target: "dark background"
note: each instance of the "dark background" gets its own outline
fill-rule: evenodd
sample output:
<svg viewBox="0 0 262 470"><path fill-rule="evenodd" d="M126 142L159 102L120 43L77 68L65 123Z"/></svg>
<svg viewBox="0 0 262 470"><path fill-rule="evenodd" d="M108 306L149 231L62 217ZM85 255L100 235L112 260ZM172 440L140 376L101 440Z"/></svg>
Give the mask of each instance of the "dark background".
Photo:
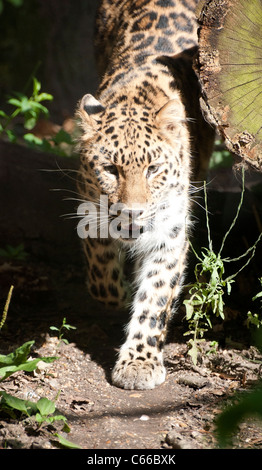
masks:
<svg viewBox="0 0 262 470"><path fill-rule="evenodd" d="M0 29L1 33L0 44L0 103L2 108L9 94L15 91L24 91L26 87L30 91L30 77L36 76L42 84L42 90L53 95L54 99L49 107L52 119L60 123L67 117L73 114L78 100L87 92L94 93L97 85L97 77L93 49L93 32L95 13L99 0L24 0L20 7L15 7L6 0L2 0L4 7L0 17Z"/></svg>

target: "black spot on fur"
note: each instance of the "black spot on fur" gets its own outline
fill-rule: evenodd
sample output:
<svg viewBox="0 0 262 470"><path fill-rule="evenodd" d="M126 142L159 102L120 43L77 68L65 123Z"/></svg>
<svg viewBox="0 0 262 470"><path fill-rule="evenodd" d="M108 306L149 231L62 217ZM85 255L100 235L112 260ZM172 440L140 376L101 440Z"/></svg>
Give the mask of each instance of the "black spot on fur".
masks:
<svg viewBox="0 0 262 470"><path fill-rule="evenodd" d="M157 318L155 314L154 316L151 316L149 324L150 328L155 328L157 322Z"/></svg>
<svg viewBox="0 0 262 470"><path fill-rule="evenodd" d="M173 276L170 282L170 288L172 289L177 285L180 275L180 273L177 273L177 274Z"/></svg>
<svg viewBox="0 0 262 470"><path fill-rule="evenodd" d="M165 284L165 282L161 280L159 281L158 281L154 283L153 284L154 287L157 288L163 287Z"/></svg>
<svg viewBox="0 0 262 470"><path fill-rule="evenodd" d="M146 300L147 298L147 294L145 291L139 294L139 301L142 302Z"/></svg>
<svg viewBox="0 0 262 470"><path fill-rule="evenodd" d="M148 272L147 277L150 278L153 276L157 275L158 273L158 271L156 270L152 270Z"/></svg>
<svg viewBox="0 0 262 470"><path fill-rule="evenodd" d="M164 307L166 305L168 298L165 296L161 296L158 300L157 302L157 306L162 307Z"/></svg>
<svg viewBox="0 0 262 470"><path fill-rule="evenodd" d="M174 7L175 5L174 1L172 0L159 0L156 2L156 6L157 5L161 7L170 7L170 6Z"/></svg>
<svg viewBox="0 0 262 470"><path fill-rule="evenodd" d="M98 297L99 293L98 295L98 290L96 285L92 284L90 288L91 293L96 297Z"/></svg>
<svg viewBox="0 0 262 470"><path fill-rule="evenodd" d="M161 15L156 26L156 28L160 29L164 29L168 27L168 17L164 15Z"/></svg>
<svg viewBox="0 0 262 470"><path fill-rule="evenodd" d="M154 337L148 336L147 341L147 343L149 346L156 347L157 343L157 338L155 335Z"/></svg>
<svg viewBox="0 0 262 470"><path fill-rule="evenodd" d="M112 280L117 281L119 276L119 270L116 268L115 268L112 273Z"/></svg>
<svg viewBox="0 0 262 470"><path fill-rule="evenodd" d="M109 292L110 292L113 297L118 297L119 295L117 287L113 284L110 284L108 287Z"/></svg>
<svg viewBox="0 0 262 470"><path fill-rule="evenodd" d="M104 285L102 284L100 284L99 289L99 293L102 298L106 298L107 297L107 293Z"/></svg>
<svg viewBox="0 0 262 470"><path fill-rule="evenodd" d="M112 126L107 129L105 131L106 134L109 134L115 131L113 130L116 129Z"/></svg>
<svg viewBox="0 0 262 470"><path fill-rule="evenodd" d="M160 314L158 326L161 330L165 327L167 318L167 312L165 311Z"/></svg>

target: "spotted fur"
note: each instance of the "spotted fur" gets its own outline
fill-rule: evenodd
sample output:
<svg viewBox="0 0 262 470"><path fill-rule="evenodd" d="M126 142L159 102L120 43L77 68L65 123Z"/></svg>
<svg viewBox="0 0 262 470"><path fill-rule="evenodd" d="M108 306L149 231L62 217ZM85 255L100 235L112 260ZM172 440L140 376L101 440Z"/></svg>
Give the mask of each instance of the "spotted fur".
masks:
<svg viewBox="0 0 262 470"><path fill-rule="evenodd" d="M165 369L163 363L163 351L168 323L181 290L186 263L188 228L190 224L190 175L202 178L207 166L212 143L212 133L203 119L199 109L199 93L198 82L192 68L192 59L196 51L197 37L197 27L195 17L196 0L103 0L98 13L96 27L96 53L102 78L96 97L85 95L79 104L78 115L82 132L79 145L81 156L81 179L79 183L79 190L84 200L91 201L101 209L109 209L120 202L124 208L119 219L119 214L111 214L111 221L118 221L114 232L106 238L87 237L83 242L88 268L88 287L92 296L110 306L120 306L131 303L131 318L126 330L126 340L120 350L118 359L112 373L112 380L115 385L129 389L151 389L165 381ZM125 277L124 259L133 260L133 281L130 289ZM126 237L118 238L114 236L119 225L126 230ZM108 207L101 207L99 200L101 195L108 197ZM100 213L95 213L96 221L101 229L104 221ZM136 232L135 239L129 236L132 227Z"/></svg>

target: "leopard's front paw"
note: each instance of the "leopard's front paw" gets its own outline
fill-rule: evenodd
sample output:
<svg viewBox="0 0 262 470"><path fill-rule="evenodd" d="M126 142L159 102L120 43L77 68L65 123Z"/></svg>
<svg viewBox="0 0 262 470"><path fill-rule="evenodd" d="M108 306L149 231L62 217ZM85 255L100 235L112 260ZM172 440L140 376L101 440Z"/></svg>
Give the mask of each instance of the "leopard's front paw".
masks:
<svg viewBox="0 0 262 470"><path fill-rule="evenodd" d="M124 351L120 356L112 372L112 381L114 385L126 389L152 389L164 382L166 374L165 368L163 365L162 358L153 358L151 359L140 357L130 359L130 355L128 351Z"/></svg>

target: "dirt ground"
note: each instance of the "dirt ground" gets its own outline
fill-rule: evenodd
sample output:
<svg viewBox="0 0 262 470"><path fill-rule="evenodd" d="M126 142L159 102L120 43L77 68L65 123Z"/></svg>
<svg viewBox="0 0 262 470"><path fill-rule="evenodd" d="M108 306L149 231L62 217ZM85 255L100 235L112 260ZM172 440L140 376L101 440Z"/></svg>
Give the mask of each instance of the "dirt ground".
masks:
<svg viewBox="0 0 262 470"><path fill-rule="evenodd" d="M204 344L201 364L195 367L187 354L187 345L176 338L167 344L165 351L168 374L166 382L155 390L147 391L129 391L116 388L110 384L110 372L121 337L123 320L120 315L106 312L87 298L81 271L76 271L72 266L62 270L43 265L22 267L18 264L11 267L5 266L9 273L16 272L16 279L20 284L14 295L6 330L1 334L1 353L8 353L27 340L36 339L33 356L58 356L57 360L51 364L40 364L34 373L16 373L1 384L1 389L15 396L33 401L43 396L53 400L59 395L56 404L59 414L66 416L71 430L68 435L62 432L62 424L55 424L49 428L44 426L38 433L27 421L21 422L0 416L0 440L2 448L51 449L57 446L54 432L59 432L66 438L85 449L208 449L217 447L214 431L214 419L225 405L228 398L233 396L236 391L246 390L260 376L262 355L253 347L245 347L239 344L221 348L218 353L207 355L210 345L209 341ZM262 448L262 425L250 419L240 426L240 430L234 441L235 448ZM60 326L64 317L77 329L65 334L69 345L52 336L51 325ZM55 290L51 286L54 280L57 284ZM178 325L176 333L182 330Z"/></svg>
<svg viewBox="0 0 262 470"><path fill-rule="evenodd" d="M35 340L32 356L58 356L57 360L51 364L40 364L34 373L17 372L1 383L1 389L17 397L34 401L41 397L56 400L57 411L68 419L70 434L64 433L60 421L38 430L27 420L15 420L0 414L0 445L2 449L58 449L57 433L84 449L215 449L217 445L214 420L235 393L247 390L260 378L262 354L250 343L250 332L245 326L246 314L242 316L240 304L245 312L253 306L250 300L255 289L252 282L261 270L261 249L248 271L239 276L231 305L226 307L226 322L216 322L211 335L203 345L199 364L195 367L187 353L186 339L183 335L186 328L183 306L174 318L165 350L165 360L168 378L164 384L151 391L122 390L111 385L110 374L118 349L124 337L123 328L128 318L127 312L107 311L88 297L85 285L85 268L79 241L74 228L75 222L62 220L58 218L68 207L60 192L50 192L50 188L73 187L74 182L67 178L58 181L53 166L53 160L27 150L21 161L26 175L26 165L36 170L33 184L27 185L17 156L25 150L15 146L5 145L2 154L15 170L10 172L7 162L1 176L6 184L2 195L10 205L6 213L1 215L1 246L24 244L27 257L23 260L0 259L1 303L3 307L10 284L15 285L6 323L0 335L0 353L7 354L26 341ZM232 444L234 449L262 449L262 423L251 417L241 424ZM69 344L59 341L49 326L61 326L64 317L75 329L64 333ZM217 353L208 353L213 338L220 342ZM221 192L214 188L215 200L220 207ZM246 219L248 210L244 209L245 227L253 225ZM242 253L243 249L238 236L239 243L232 242ZM16 189L16 205L12 196L14 185ZM43 166L51 171L38 172ZM230 197L232 210L234 193ZM61 164L55 159L55 168Z"/></svg>

